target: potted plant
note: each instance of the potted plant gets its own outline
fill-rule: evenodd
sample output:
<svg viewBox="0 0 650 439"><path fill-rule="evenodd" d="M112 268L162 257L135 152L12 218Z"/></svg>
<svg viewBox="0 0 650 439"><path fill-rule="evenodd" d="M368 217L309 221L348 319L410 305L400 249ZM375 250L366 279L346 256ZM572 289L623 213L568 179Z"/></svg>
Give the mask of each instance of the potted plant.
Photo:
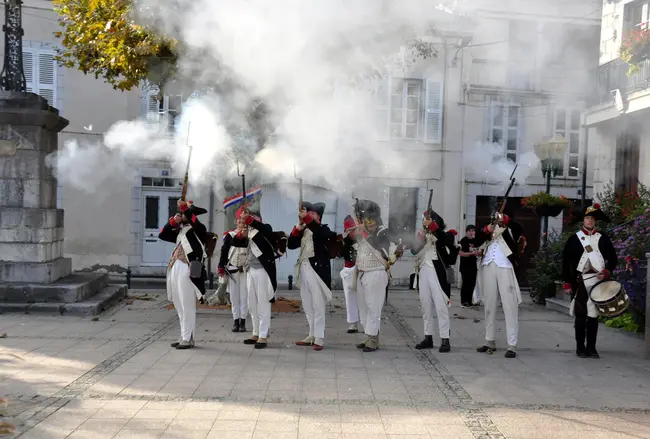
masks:
<svg viewBox="0 0 650 439"><path fill-rule="evenodd" d="M522 206L530 208L534 210L535 214L541 217L557 217L565 208L570 206L571 202L564 196L557 196L549 194L545 192L538 192L530 196L523 198L521 202Z"/></svg>
<svg viewBox="0 0 650 439"><path fill-rule="evenodd" d="M632 30L621 44L620 55L622 60L629 64L628 75L635 73L639 70L639 64L650 57L650 30Z"/></svg>

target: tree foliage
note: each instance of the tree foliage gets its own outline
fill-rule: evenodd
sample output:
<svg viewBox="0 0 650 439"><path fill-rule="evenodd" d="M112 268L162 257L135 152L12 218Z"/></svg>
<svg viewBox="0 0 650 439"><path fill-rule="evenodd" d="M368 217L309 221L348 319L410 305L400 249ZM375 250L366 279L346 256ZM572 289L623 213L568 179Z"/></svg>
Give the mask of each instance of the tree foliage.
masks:
<svg viewBox="0 0 650 439"><path fill-rule="evenodd" d="M174 73L178 43L172 39L158 34L151 29L136 23L133 18L133 2L129 0L54 0L55 10L60 14L60 26L64 29L56 34L62 41L64 49L60 51L57 58L65 67L76 68L87 74L92 74L97 78L103 78L116 89L123 91L138 87L143 79L162 86Z"/></svg>

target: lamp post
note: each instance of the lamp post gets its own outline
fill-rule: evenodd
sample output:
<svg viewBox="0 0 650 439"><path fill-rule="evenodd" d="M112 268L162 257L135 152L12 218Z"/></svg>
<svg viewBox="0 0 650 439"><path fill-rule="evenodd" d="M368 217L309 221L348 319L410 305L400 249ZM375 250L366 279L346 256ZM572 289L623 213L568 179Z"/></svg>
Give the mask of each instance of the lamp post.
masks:
<svg viewBox="0 0 650 439"><path fill-rule="evenodd" d="M542 174L546 179L546 193L550 195L551 178L556 176L562 168L565 155L569 143L560 135L556 135L547 142L536 144L534 148L535 153L541 162ZM543 245L546 246L548 239L548 216L544 216L543 241Z"/></svg>
<svg viewBox="0 0 650 439"><path fill-rule="evenodd" d="M3 29L5 34L4 55L4 62L2 72L0 75L0 85L4 91L26 92L26 81L23 69L22 46L22 38L24 34L22 27L22 0L4 0L5 12L5 22Z"/></svg>

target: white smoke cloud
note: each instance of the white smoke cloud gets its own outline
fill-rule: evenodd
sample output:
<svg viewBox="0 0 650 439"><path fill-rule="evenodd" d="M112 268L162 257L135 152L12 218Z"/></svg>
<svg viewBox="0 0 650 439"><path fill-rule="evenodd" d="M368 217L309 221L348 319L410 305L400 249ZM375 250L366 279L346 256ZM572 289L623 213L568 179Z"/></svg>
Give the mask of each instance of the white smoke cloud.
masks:
<svg viewBox="0 0 650 439"><path fill-rule="evenodd" d="M483 142L477 142L463 151L465 168L468 178L483 182L494 183L507 183L514 171L514 177L518 184L524 184L526 180L538 167L540 162L533 151L528 151L522 154L519 154L516 163L506 157L506 150L505 145L499 143Z"/></svg>

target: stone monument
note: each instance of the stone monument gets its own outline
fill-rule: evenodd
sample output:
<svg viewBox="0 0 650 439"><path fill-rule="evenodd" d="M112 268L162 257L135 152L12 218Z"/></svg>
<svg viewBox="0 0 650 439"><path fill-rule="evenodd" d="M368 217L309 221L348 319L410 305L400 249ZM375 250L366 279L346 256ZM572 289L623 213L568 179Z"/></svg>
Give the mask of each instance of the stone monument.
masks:
<svg viewBox="0 0 650 439"><path fill-rule="evenodd" d="M46 165L45 157L58 149L58 135L69 123L43 98L33 93L27 93L22 63L21 0L6 0L5 5L6 18L5 35L5 59L0 81L3 91L0 91L0 311L50 311L66 313L95 314L126 294L126 288L122 286L108 286L107 274L72 274L71 259L63 257L64 223L64 211L57 208L57 179Z"/></svg>

